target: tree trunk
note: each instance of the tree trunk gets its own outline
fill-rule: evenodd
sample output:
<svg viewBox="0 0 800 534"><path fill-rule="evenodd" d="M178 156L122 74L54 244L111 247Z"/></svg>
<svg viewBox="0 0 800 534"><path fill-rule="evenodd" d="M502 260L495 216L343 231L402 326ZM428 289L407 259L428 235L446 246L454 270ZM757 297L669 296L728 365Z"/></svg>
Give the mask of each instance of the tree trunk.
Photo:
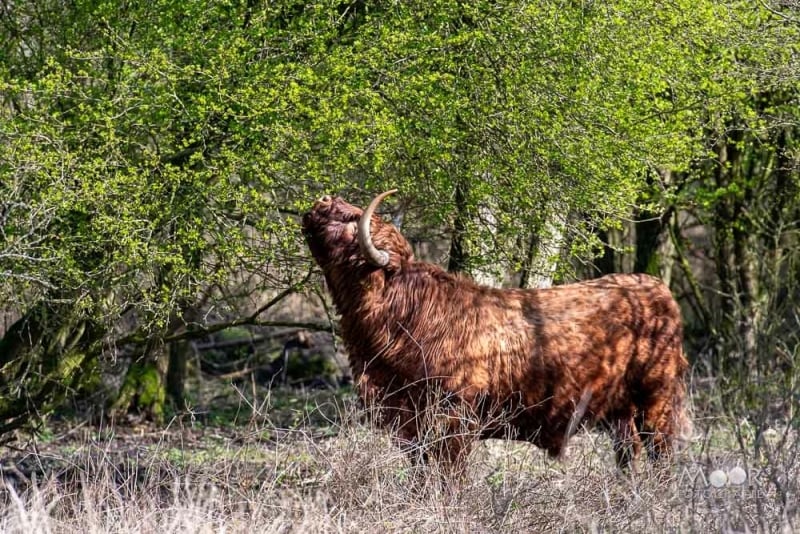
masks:
<svg viewBox="0 0 800 534"><path fill-rule="evenodd" d="M669 231L672 220L676 215L673 209L670 208L661 213L644 210L640 210L637 214L635 225L635 257L633 272L646 273L660 278L667 286L671 286L672 274L674 264L675 248L674 243L670 237ZM672 176L670 170L660 171L661 179L664 184L672 184Z"/></svg>
<svg viewBox="0 0 800 534"><path fill-rule="evenodd" d="M467 197L466 185L462 180L456 183L454 203L455 201L455 216L451 241L448 264L448 272L455 273L462 273L467 271L467 247L466 243L467 237L468 218Z"/></svg>
<svg viewBox="0 0 800 534"><path fill-rule="evenodd" d="M164 421L166 393L165 384L169 358L167 351L163 345L146 349L145 356L131 362L122 385L116 399L113 403L110 410L113 415L118 417L129 412L139 414L150 420L160 423Z"/></svg>
<svg viewBox="0 0 800 534"><path fill-rule="evenodd" d="M188 360L190 345L187 341L172 342L169 346L169 359L166 377L166 392L177 412L186 410L185 385L185 380L187 376Z"/></svg>
<svg viewBox="0 0 800 534"><path fill-rule="evenodd" d="M620 231L613 229L606 230L598 230L597 235L603 244L603 254L593 261L595 269L592 274L593 278L617 272L622 272L622 261L621 254L616 251L622 246L622 237Z"/></svg>
<svg viewBox="0 0 800 534"><path fill-rule="evenodd" d="M715 268L720 292L720 316L718 320L720 326L719 331L722 337L719 341L720 345L717 350L717 360L714 366L717 373L724 372L731 364L731 355L729 351L735 344L734 336L737 310L735 305L736 293L734 273L735 269L732 239L732 222L735 218L735 208L733 199L729 196L725 196L717 200L714 211L714 226L713 239ZM723 190L730 185L730 175L729 168L731 155L735 156L735 147L729 146L728 139L722 138L717 145L717 159L715 171L715 185L718 190Z"/></svg>
<svg viewBox="0 0 800 534"><path fill-rule="evenodd" d="M24 427L34 427L45 416L61 405L69 393L89 384L96 375L95 357L100 349L100 333L88 320L75 317L68 308L54 309L41 302L8 328L0 343L0 437L13 430Z"/></svg>
<svg viewBox="0 0 800 534"><path fill-rule="evenodd" d="M448 271L452 273L466 273L479 284L492 287L499 287L503 280L503 272L485 262L485 258L492 254L492 248L488 244L497 233L497 222L491 206L481 205L474 210L469 200L469 185L464 181L459 181L456 185L454 198L456 211L453 227L448 264Z"/></svg>
<svg viewBox="0 0 800 534"><path fill-rule="evenodd" d="M758 271L756 260L756 229L751 224L749 210L754 208L754 166L745 164L745 157L753 157L751 152L757 148L751 147L740 150L744 133L738 129L733 129L727 138L718 143L718 164L715 177L718 190L726 193L717 201L714 220L715 262L721 293L721 307L722 314L720 331L723 335L722 351L726 360L723 369L732 369L749 376L756 368L758 359L757 350L757 334L763 309L759 302ZM737 186L730 192L731 185Z"/></svg>
<svg viewBox="0 0 800 534"><path fill-rule="evenodd" d="M564 229L566 225L565 215L560 215L566 213L566 207L560 210L554 207L548 211L552 214L545 223L541 231L532 233L526 255L526 261L520 276L520 288L544 288L552 286L557 269L560 256L565 243Z"/></svg>
<svg viewBox="0 0 800 534"><path fill-rule="evenodd" d="M492 208L486 205L482 205L478 207L478 216L480 223L478 234L477 245L470 254L479 258L477 262L473 262L469 269L470 274L477 283L484 286L493 287L501 287L504 277L504 271L502 267L498 267L498 262L487 262L486 258L491 257L495 252L490 244L497 237L497 220Z"/></svg>
<svg viewBox="0 0 800 534"><path fill-rule="evenodd" d="M40 304L24 315L9 327L0 341L0 369L4 369L7 364L22 359L32 348L37 346L41 343L44 331L40 314L45 313L44 305ZM5 375L0 373L0 380L5 380Z"/></svg>

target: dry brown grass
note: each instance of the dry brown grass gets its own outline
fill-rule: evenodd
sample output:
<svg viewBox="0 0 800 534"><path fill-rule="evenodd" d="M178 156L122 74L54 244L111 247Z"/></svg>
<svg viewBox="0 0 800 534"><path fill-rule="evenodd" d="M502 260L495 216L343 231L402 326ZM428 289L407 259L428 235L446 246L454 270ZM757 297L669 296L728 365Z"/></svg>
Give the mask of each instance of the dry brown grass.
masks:
<svg viewBox="0 0 800 534"><path fill-rule="evenodd" d="M229 532L442 532L757 531L791 531L800 528L800 514L797 507L800 469L800 446L796 432L778 430L775 436L758 435L746 424L719 419L696 422L701 435L669 466L640 465L636 473L618 473L607 437L585 431L571 440L568 456L561 461L548 460L543 452L525 443L484 441L470 457L468 474L461 485L443 485L435 467L417 472L383 432L373 429L351 400L324 403L318 394L298 401L293 424L277 423L274 415L291 403L273 407L274 398L256 404L249 421L242 426L222 427L192 424L190 416L175 420L165 431L146 427L130 430L79 426L46 443L6 453L1 463L4 481L0 496L0 532ZM711 471L729 472L738 465L749 475L744 484L716 488L708 483Z"/></svg>

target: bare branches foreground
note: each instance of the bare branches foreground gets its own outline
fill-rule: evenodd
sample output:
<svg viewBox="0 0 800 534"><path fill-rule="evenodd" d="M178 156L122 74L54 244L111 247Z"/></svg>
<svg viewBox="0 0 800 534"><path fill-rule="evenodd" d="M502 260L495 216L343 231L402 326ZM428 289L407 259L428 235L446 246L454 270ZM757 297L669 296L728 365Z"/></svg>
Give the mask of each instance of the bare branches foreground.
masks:
<svg viewBox="0 0 800 534"><path fill-rule="evenodd" d="M800 527L797 505L800 446L796 433L776 428L760 432L745 423L722 419L699 421L695 442L669 466L657 467L644 463L633 473L623 474L616 470L605 435L581 433L571 442L567 457L559 463L529 444L488 440L471 454L467 476L462 485L443 484L434 467L417 472L383 432L376 430L351 400L320 392L293 397L268 396L252 406L254 415L242 426L209 426L187 418L174 420L167 430L152 431L149 427L118 434L114 428L80 427L29 450L3 454L0 499L0 532L377 532L740 531L790 532ZM277 424L275 413L292 414Z"/></svg>

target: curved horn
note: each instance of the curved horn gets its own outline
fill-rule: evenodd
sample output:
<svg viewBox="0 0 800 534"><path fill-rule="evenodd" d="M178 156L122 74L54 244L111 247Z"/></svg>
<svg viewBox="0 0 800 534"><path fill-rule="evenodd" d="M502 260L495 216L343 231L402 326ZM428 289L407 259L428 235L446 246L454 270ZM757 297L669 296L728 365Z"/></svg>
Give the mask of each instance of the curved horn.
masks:
<svg viewBox="0 0 800 534"><path fill-rule="evenodd" d="M380 194L374 198L364 212L358 223L358 232L357 236L359 245L361 252L367 259L371 263L379 267L383 267L389 263L389 253L384 250L378 250L374 245L371 238L371 218L379 203L386 197L396 192L398 189L393 189Z"/></svg>

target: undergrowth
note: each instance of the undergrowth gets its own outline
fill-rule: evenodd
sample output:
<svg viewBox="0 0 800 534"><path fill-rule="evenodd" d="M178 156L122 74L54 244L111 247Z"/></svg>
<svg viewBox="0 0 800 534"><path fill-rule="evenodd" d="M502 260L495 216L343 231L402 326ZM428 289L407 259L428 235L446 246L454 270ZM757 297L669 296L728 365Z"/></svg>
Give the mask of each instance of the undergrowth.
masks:
<svg viewBox="0 0 800 534"><path fill-rule="evenodd" d="M665 466L640 462L634 471L623 473L616 469L610 442L604 435L584 431L572 438L566 457L556 462L530 444L495 440L483 441L469 457L469 469L461 482L445 480L435 467L414 467L383 431L374 428L351 395L310 393L289 396L284 390L249 398L239 392L248 407L249 419L237 425L213 425L186 414L171 421L167 428L91 426L72 421L53 431L49 439L7 449L1 462L0 532L49 532L433 532L768 531L791 531L800 528L798 477L800 473L800 441L791 426L775 424L764 430L742 419L704 417L697 421L692 443Z"/></svg>

